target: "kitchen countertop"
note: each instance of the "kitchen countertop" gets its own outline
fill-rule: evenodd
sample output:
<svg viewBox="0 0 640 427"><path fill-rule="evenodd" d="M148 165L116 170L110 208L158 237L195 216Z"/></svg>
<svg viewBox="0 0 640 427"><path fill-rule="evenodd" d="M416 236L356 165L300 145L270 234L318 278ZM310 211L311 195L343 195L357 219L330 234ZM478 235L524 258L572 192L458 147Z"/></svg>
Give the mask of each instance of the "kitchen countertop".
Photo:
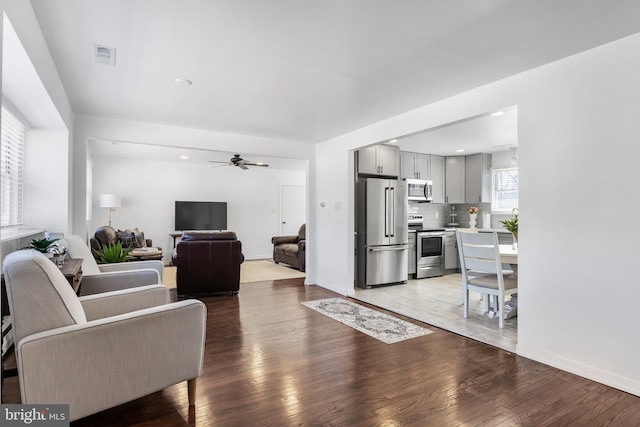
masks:
<svg viewBox="0 0 640 427"><path fill-rule="evenodd" d="M454 232L458 230L465 232L493 232L504 233L511 234L507 229L501 228L496 229L494 228L484 229L486 228L480 228L474 229L463 227L438 227L443 228L445 232ZM439 228L437 227L425 227L424 229L416 228L408 228L408 232L414 232L428 231L434 228Z"/></svg>
<svg viewBox="0 0 640 427"><path fill-rule="evenodd" d="M511 232L510 232L504 228L497 228L499 229L491 228L477 228L475 229L458 227L458 228L445 229L448 231L454 231L457 229L464 232L491 232L504 233L511 234Z"/></svg>

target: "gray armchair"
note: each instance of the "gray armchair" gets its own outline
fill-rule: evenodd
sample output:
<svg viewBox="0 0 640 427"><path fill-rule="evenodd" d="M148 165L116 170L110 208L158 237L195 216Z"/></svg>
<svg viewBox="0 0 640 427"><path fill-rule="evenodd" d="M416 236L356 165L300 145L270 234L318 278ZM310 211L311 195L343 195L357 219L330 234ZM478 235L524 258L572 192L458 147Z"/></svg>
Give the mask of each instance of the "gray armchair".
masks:
<svg viewBox="0 0 640 427"><path fill-rule="evenodd" d="M81 285L81 295L89 295L140 286L162 283L164 267L163 261L155 260L140 261L132 263L97 264L89 248L82 238L76 235L70 235L63 237L67 242L69 257L83 259L82 269L83 273Z"/></svg>
<svg viewBox="0 0 640 427"><path fill-rule="evenodd" d="M282 236L276 236L272 237L273 251L273 259L276 264L280 262L287 264L303 272L305 271L306 243L306 224L303 224L299 230L298 235Z"/></svg>
<svg viewBox="0 0 640 427"><path fill-rule="evenodd" d="M15 346L22 404L68 404L72 421L147 395L183 381L188 381L189 405L194 404L196 379L202 373L206 323L206 308L202 302L193 299L169 304L169 290L163 285L144 286L78 298L59 269L41 253L33 250L21 250L9 254L2 263L15 336Z"/></svg>

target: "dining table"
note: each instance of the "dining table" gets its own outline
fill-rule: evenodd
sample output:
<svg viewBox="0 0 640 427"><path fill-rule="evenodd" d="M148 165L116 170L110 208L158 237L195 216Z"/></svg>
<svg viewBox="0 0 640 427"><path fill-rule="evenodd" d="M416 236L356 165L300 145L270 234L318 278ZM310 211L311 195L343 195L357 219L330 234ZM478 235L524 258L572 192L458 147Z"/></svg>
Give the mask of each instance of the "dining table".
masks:
<svg viewBox="0 0 640 427"><path fill-rule="evenodd" d="M501 261L510 265L514 275L517 277L518 253L518 248L510 244L499 245L499 252ZM505 319L511 318L517 316L518 297L518 293L512 295L505 305Z"/></svg>
<svg viewBox="0 0 640 427"><path fill-rule="evenodd" d="M518 264L518 249L513 247L513 245L507 244L500 244L499 247L499 252L502 263L507 263L513 266Z"/></svg>

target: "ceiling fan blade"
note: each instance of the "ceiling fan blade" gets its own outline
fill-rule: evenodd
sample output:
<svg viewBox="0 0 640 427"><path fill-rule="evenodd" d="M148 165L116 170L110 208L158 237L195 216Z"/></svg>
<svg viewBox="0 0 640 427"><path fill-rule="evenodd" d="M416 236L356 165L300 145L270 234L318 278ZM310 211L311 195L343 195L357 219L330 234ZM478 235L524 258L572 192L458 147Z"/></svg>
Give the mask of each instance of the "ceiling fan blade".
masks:
<svg viewBox="0 0 640 427"><path fill-rule="evenodd" d="M249 168L243 163L237 163L236 166L237 166L244 170L246 170Z"/></svg>
<svg viewBox="0 0 640 427"><path fill-rule="evenodd" d="M220 161L210 160L207 162L214 163L218 163L227 165L231 164L230 162L226 161Z"/></svg>
<svg viewBox="0 0 640 427"><path fill-rule="evenodd" d="M269 165L264 163L258 162L242 162L246 165L251 166L265 167L269 167Z"/></svg>

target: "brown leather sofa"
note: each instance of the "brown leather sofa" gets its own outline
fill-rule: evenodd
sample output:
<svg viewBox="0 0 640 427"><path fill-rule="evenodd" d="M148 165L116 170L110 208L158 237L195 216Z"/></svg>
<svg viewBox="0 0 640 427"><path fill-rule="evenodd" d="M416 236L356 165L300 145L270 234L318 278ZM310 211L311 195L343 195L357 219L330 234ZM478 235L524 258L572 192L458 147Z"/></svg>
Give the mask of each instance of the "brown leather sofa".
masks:
<svg viewBox="0 0 640 427"><path fill-rule="evenodd" d="M301 271L305 272L306 232L306 224L303 224L299 230L298 235L293 236L276 236L272 238L273 248L273 258L276 263L282 262L291 266Z"/></svg>
<svg viewBox="0 0 640 427"><path fill-rule="evenodd" d="M173 256L173 264L177 266L176 277L177 294L179 297L199 295L209 295L221 293L237 294L239 290L240 276L240 266L244 259L242 252L242 245L233 231L184 231L181 240L176 246Z"/></svg>
<svg viewBox="0 0 640 427"><path fill-rule="evenodd" d="M99 252L104 245L115 244L119 241L122 243L123 247L128 247L132 249L146 247L153 248L152 240L144 238L144 232L137 230L139 229L117 230L109 226L101 226L96 231L93 237L90 238L90 246L93 254L96 259L100 258L97 252ZM149 257L137 257L141 259L162 259L162 253L148 256ZM161 247L156 249L161 251Z"/></svg>

